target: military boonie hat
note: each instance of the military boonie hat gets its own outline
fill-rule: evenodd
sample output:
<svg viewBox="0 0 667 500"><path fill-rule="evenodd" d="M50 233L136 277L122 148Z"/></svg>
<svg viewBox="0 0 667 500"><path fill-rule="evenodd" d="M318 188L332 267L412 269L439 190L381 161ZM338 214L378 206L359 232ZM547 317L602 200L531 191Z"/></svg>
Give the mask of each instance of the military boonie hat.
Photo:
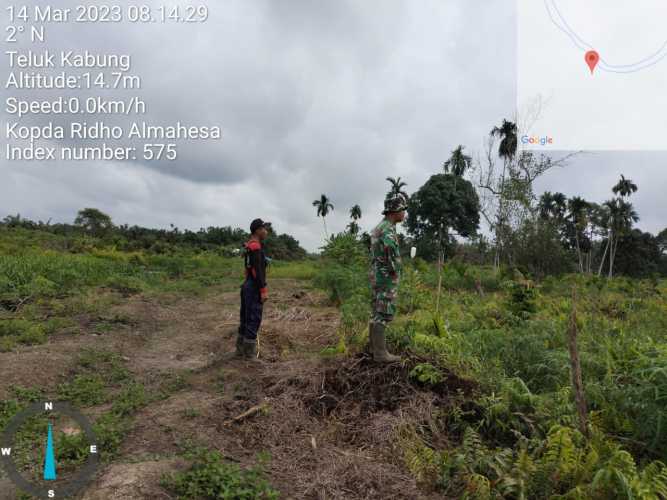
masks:
<svg viewBox="0 0 667 500"><path fill-rule="evenodd" d="M268 229L268 227L270 224L270 222L265 222L261 219L256 219L251 222L250 228L250 232L253 233L258 229L263 227Z"/></svg>
<svg viewBox="0 0 667 500"><path fill-rule="evenodd" d="M384 209L383 214L394 213L404 211L407 209L407 204L404 196L400 195L394 195L386 198L384 202Z"/></svg>

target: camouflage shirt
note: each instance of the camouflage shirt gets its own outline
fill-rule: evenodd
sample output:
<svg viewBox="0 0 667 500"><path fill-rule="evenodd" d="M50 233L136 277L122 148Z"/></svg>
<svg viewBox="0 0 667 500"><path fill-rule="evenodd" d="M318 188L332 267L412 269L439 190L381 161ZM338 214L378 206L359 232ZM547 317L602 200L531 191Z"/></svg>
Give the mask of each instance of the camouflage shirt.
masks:
<svg viewBox="0 0 667 500"><path fill-rule="evenodd" d="M395 291L398 286L401 270L401 261L399 249L398 237L395 225L387 219L385 219L375 227L371 233L371 246L370 250L371 256L370 278L371 286L374 291L387 290L391 290Z"/></svg>

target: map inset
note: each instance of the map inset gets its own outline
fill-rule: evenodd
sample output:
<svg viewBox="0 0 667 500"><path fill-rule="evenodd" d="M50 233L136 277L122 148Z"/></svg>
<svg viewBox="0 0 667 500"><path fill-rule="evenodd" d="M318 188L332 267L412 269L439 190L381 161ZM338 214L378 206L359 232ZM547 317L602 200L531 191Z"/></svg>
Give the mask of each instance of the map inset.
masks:
<svg viewBox="0 0 667 500"><path fill-rule="evenodd" d="M632 2L613 0L518 0L518 100L519 122L523 130L520 143L524 149L553 150L667 150L667 48L667 0L636 0Z"/></svg>

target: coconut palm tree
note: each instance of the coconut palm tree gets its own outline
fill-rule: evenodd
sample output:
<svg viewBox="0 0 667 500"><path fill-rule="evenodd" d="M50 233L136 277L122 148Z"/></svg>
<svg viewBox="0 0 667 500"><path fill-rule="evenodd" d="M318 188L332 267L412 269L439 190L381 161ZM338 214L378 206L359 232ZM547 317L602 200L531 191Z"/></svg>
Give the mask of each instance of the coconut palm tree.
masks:
<svg viewBox="0 0 667 500"><path fill-rule="evenodd" d="M408 194L402 189L407 186L407 183L403 182L400 177L395 178L391 177L387 177L386 180L390 183L391 187L387 195L389 197L397 195L403 196L406 200L409 198Z"/></svg>
<svg viewBox="0 0 667 500"><path fill-rule="evenodd" d="M313 201L312 205L317 208L317 217L321 216L323 221L325 236L328 240L328 233L325 218L330 212L334 210L334 206L326 195L322 193L320 199Z"/></svg>

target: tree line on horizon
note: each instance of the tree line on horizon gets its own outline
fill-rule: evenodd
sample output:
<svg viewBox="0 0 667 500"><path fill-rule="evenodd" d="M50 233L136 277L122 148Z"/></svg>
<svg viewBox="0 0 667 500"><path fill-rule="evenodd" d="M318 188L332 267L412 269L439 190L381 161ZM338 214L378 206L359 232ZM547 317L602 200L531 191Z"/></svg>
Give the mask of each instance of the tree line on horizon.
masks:
<svg viewBox="0 0 667 500"><path fill-rule="evenodd" d="M513 122L505 120L490 131L483 156L475 162L462 145L458 146L443 164L441 172L434 174L415 192L409 195L405 190L407 184L400 178L386 177L391 186L386 195L404 195L408 205L408 217L405 224L407 235L398 234L405 251L412 245L416 246L418 255L427 260L442 262L455 256L475 263L514 268L536 277L573 272L611 277L617 274L638 277L667 276L667 227L657 235L640 230L635 224L641 219L629 199L639 187L623 175L610 190L612 197L599 203L575 196L568 199L563 193L544 192L539 197L534 191L534 181L555 167L564 167L575 154L556 160L542 154L518 150L518 126ZM369 234L360 232L361 209L358 204L352 207L346 233L368 244ZM326 217L334 208L333 202L325 193L312 203L323 221L327 241L344 234L340 233L330 238L326 228ZM492 236L491 240L479 232L481 218L486 221Z"/></svg>
<svg viewBox="0 0 667 500"><path fill-rule="evenodd" d="M122 251L145 251L160 254L187 249L198 251L218 251L227 256L238 255L242 246L249 238L249 232L239 228L210 226L196 231L182 230L172 224L169 229L157 229L125 224L115 226L110 216L95 208L86 208L79 211L72 224L65 223L37 222L21 217L20 214L6 216L0 223L0 227L38 230L65 237L72 245L73 251L81 246L81 238L90 237L98 240L104 245L111 245ZM270 237L266 242L267 252L274 258L281 260L298 260L306 257L307 253L293 236L286 234L279 234L271 227Z"/></svg>

